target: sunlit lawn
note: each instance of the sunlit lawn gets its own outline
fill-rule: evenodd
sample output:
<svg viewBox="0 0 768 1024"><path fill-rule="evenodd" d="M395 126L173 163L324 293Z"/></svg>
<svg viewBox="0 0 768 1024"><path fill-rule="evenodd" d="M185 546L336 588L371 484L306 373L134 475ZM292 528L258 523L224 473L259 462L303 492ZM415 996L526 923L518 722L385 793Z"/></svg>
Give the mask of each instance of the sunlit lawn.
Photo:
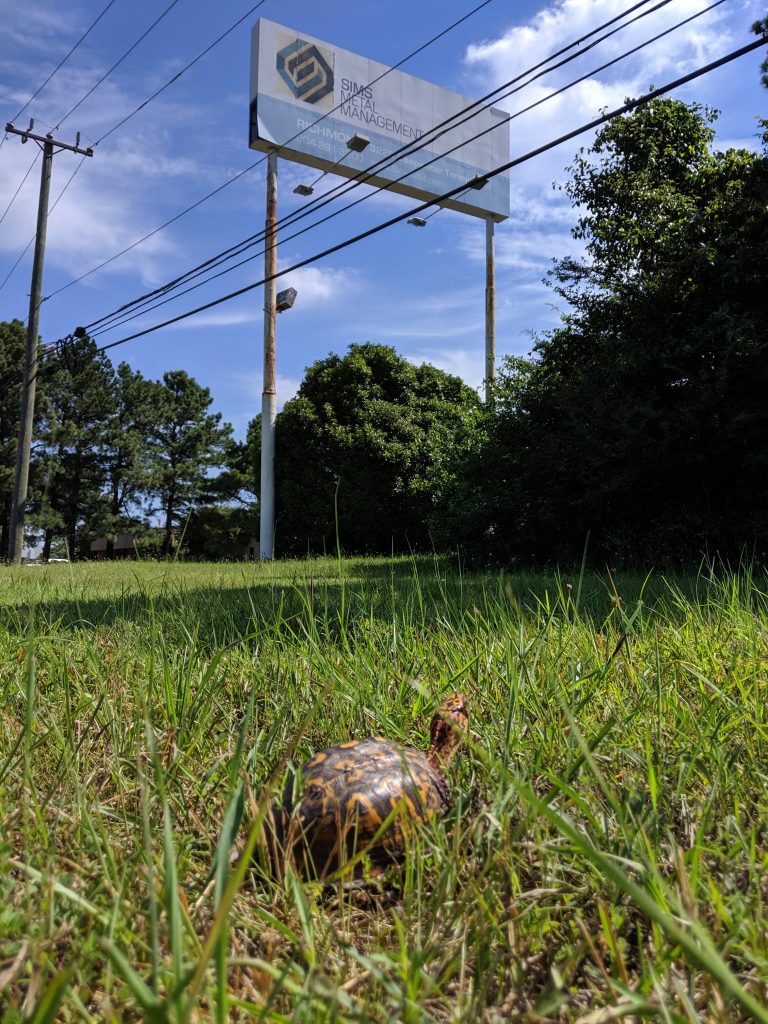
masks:
<svg viewBox="0 0 768 1024"><path fill-rule="evenodd" d="M405 558L238 565L110 563L0 568L0 898L0 1021L582 1021L768 1021L768 598L765 578L743 574L679 579L467 573L454 559ZM377 733L425 748L430 714L443 695L461 686L469 696L472 734L451 773L455 807L449 820L423 829L402 869L360 888L266 879L248 857L271 784L279 788L291 767L330 742Z"/></svg>

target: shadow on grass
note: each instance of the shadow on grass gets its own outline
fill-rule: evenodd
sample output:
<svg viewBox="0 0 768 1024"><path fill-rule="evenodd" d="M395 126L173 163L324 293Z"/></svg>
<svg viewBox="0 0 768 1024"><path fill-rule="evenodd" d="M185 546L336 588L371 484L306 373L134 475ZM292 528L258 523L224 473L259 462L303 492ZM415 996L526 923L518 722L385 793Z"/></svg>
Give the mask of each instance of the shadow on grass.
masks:
<svg viewBox="0 0 768 1024"><path fill-rule="evenodd" d="M589 574L584 577L504 571L465 574L451 557L416 558L321 560L250 565L208 566L196 564L81 565L43 578L18 577L2 615L7 632L26 633L31 608L39 629L67 631L154 623L169 642L194 636L198 644L211 647L254 639L312 635L331 641L373 622L422 629L469 629L480 622L492 629L495 622L574 614L599 626L609 618L633 613L642 599L643 614L674 615L676 606L722 599L723 580L704 574L677 577Z"/></svg>

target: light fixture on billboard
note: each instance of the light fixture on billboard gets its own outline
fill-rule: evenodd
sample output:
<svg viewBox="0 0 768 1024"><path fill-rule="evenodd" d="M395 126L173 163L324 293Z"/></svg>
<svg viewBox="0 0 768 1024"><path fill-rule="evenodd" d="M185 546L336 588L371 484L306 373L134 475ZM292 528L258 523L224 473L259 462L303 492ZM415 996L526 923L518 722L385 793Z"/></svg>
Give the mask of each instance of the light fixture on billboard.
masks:
<svg viewBox="0 0 768 1024"><path fill-rule="evenodd" d="M290 287L276 294L276 312L282 312L290 309L293 305L297 296L297 289Z"/></svg>
<svg viewBox="0 0 768 1024"><path fill-rule="evenodd" d="M409 218L407 222L408 224L419 227L424 227L427 223L426 219L418 216L414 216Z"/></svg>
<svg viewBox="0 0 768 1024"><path fill-rule="evenodd" d="M349 138L346 143L347 147L352 151L360 153L370 144L370 139L366 136L356 133Z"/></svg>
<svg viewBox="0 0 768 1024"><path fill-rule="evenodd" d="M299 184L293 190L294 194L304 197L312 195L314 190L314 186L334 167L343 161L347 154L345 152L339 159L334 162L328 170L323 172L309 184ZM346 140L346 145L349 151L359 153L365 150L370 143L370 139L366 136L358 133L356 133Z"/></svg>
<svg viewBox="0 0 768 1024"><path fill-rule="evenodd" d="M471 180L468 184L469 188L480 190L484 188L488 183L489 178L480 177Z"/></svg>

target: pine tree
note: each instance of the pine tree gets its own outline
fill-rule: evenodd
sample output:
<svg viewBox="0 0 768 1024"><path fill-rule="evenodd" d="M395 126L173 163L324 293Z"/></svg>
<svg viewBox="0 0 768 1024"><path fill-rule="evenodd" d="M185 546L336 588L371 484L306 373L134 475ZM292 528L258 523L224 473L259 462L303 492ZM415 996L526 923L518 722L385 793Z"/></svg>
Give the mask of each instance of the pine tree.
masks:
<svg viewBox="0 0 768 1024"><path fill-rule="evenodd" d="M209 389L201 386L183 370L165 372L162 387L158 390L154 424L149 429L148 439L152 460L153 495L156 499L155 511L161 513L163 521L163 539L161 554L167 556L173 545L174 533L182 524L185 518L205 497L210 484L209 470L224 464L232 430L229 424L221 424L221 414L208 412L212 399Z"/></svg>
<svg viewBox="0 0 768 1024"><path fill-rule="evenodd" d="M87 538L103 520L105 512L106 459L109 423L116 406L113 368L107 356L97 350L95 343L87 337L71 343L64 348L45 377L45 393L39 406L41 420L33 449L32 473L35 487L34 514L35 522L44 529L43 559L47 559L54 533L63 530L71 560L87 552Z"/></svg>

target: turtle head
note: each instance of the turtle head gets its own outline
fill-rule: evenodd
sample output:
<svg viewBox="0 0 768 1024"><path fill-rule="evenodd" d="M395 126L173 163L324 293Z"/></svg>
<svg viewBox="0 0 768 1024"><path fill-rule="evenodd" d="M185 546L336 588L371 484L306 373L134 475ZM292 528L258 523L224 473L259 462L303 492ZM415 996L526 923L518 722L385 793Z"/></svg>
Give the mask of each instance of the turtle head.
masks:
<svg viewBox="0 0 768 1024"><path fill-rule="evenodd" d="M449 764L458 749L462 739L462 734L467 731L469 721L465 694L458 692L453 694L445 700L433 717L430 727L430 744L427 756L431 763L441 768Z"/></svg>

